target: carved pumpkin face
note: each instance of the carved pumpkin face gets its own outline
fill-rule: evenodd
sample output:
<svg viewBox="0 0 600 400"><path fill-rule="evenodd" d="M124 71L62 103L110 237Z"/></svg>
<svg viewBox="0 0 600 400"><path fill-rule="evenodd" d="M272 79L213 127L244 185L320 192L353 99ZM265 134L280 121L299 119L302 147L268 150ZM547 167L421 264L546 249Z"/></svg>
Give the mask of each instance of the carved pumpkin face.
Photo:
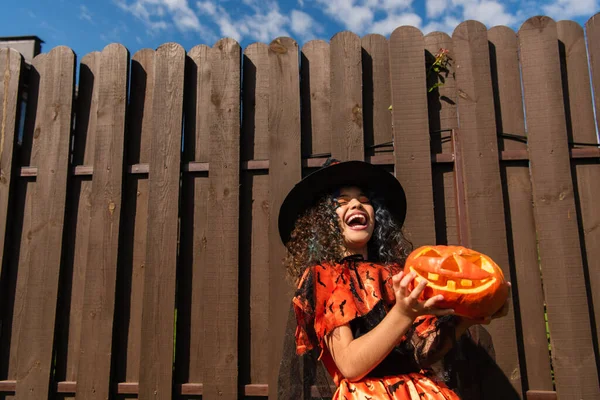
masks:
<svg viewBox="0 0 600 400"><path fill-rule="evenodd" d="M427 298L440 294L445 297L440 307L454 308L456 314L472 318L480 318L491 316L502 307L508 296L508 287L501 269L491 258L479 252L460 246L443 246L423 246L413 251L409 256L405 265L405 272L414 271L417 275L416 282L426 278L428 284L421 296Z"/></svg>

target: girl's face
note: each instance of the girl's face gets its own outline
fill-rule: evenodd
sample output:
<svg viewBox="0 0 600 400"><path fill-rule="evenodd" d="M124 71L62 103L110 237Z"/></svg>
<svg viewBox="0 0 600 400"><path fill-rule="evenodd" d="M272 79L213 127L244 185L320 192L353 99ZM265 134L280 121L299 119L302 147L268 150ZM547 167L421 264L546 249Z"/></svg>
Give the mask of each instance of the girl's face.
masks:
<svg viewBox="0 0 600 400"><path fill-rule="evenodd" d="M372 236L375 225L375 213L368 197L357 187L345 187L340 189L339 194L335 199L337 203L336 212L339 218L340 227L343 235L346 248L352 253L362 253L366 255L367 244Z"/></svg>

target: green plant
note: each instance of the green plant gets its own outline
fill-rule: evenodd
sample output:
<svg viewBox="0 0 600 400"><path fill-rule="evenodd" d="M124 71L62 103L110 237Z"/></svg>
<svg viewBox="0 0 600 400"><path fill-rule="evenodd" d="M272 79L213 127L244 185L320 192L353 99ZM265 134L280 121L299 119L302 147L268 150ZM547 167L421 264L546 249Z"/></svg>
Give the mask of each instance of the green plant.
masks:
<svg viewBox="0 0 600 400"><path fill-rule="evenodd" d="M427 81L429 82L430 77L432 73L436 74L438 79L436 81L432 86L428 88L428 92L431 92L437 88L442 86L445 84L445 80L450 72L449 69L451 58L449 55L449 50L442 48L440 48L439 52L436 54L434 62L431 65L427 70Z"/></svg>
<svg viewBox="0 0 600 400"><path fill-rule="evenodd" d="M449 55L449 50L442 48L438 51L433 62L427 69L426 78L428 83L432 74L436 74L437 78L435 82L432 86L428 87L428 92L431 92L436 89L444 85L445 81L448 76L450 72L449 68L451 65L450 61L453 59ZM387 109L391 112L393 108L391 104Z"/></svg>

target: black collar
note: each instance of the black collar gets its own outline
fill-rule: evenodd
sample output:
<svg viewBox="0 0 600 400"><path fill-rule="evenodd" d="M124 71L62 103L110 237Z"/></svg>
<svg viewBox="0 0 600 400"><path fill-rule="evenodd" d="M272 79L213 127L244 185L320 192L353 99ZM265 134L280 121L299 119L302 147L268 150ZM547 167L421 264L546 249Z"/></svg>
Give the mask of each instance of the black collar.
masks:
<svg viewBox="0 0 600 400"><path fill-rule="evenodd" d="M364 258L362 254L353 254L342 258L341 262L343 263L347 261L364 261Z"/></svg>

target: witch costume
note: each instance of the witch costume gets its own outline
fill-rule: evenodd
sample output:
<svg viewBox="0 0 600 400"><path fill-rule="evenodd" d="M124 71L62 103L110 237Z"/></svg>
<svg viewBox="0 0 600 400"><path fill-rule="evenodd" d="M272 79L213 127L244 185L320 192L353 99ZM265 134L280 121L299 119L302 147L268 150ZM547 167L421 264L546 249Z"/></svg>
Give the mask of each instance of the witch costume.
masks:
<svg viewBox="0 0 600 400"><path fill-rule="evenodd" d="M297 324L295 335L296 354L303 355L314 349L320 352L319 358L336 386L333 400L365 400L386 399L403 400L442 399L459 400L458 396L439 379L432 370L425 367L443 343L454 335L453 323L440 323L446 317L424 316L418 317L399 343L383 360L361 379L352 381L345 378L337 367L325 343L325 337L338 327L348 324L355 339L366 334L378 325L395 303L392 276L401 271L403 266L395 264L387 265L363 259L362 255L351 255L336 263L322 263L308 266L300 279L292 302ZM382 168L365 162L350 161L346 162L329 162L322 168L303 179L292 189L282 204L279 216L279 230L283 244L288 242L296 220L304 211L311 207L316 199L343 186L357 186L362 189L374 192L385 201L386 208L391 212L398 226L402 225L406 212L406 198L402 187L394 176Z"/></svg>

